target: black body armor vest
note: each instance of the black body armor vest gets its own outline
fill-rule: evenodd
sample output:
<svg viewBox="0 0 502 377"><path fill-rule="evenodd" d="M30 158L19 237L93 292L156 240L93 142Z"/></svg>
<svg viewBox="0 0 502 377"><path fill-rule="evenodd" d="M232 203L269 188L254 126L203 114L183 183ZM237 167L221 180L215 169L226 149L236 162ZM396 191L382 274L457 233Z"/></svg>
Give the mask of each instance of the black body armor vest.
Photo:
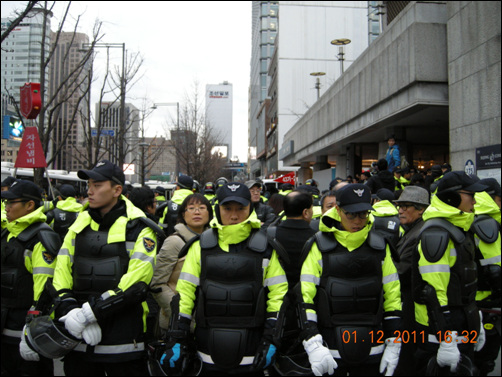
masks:
<svg viewBox="0 0 502 377"><path fill-rule="evenodd" d="M268 245L266 234L260 231L253 231L248 239L237 245L230 245L229 252L222 251L218 244L217 231L211 229L204 232L200 237L201 253L201 271L196 318L196 335L198 346L201 351L210 355L215 364L221 368L230 370L239 366L243 356L248 355L254 355L262 334L266 311L266 302L265 291L263 287L263 259L270 257L272 250Z"/></svg>
<svg viewBox="0 0 502 377"><path fill-rule="evenodd" d="M117 287L121 277L127 270L129 258L126 248L125 242L115 243L108 243L108 231L93 231L89 225L84 230L77 235L75 241L74 263L73 268L73 276L74 284L73 291L79 302L83 302L88 301L90 296L96 297L108 290L114 289Z"/></svg>
<svg viewBox="0 0 502 377"><path fill-rule="evenodd" d="M33 302L33 275L25 268L25 250L32 250L38 242L42 242L48 253L55 257L61 245L57 236L54 232L47 224L38 222L31 225L21 232L17 237L13 237L7 242L9 232L6 228L2 231L1 246L1 288L2 306L9 308L29 308Z"/></svg>
<svg viewBox="0 0 502 377"><path fill-rule="evenodd" d="M319 324L323 327L331 327L347 325L376 326L382 322L383 310L382 263L386 254L386 241L378 234L371 231L366 242L357 249L350 252L346 248L339 244L332 233L317 233L315 237L318 247L322 254L323 262L323 269L316 297L317 311Z"/></svg>

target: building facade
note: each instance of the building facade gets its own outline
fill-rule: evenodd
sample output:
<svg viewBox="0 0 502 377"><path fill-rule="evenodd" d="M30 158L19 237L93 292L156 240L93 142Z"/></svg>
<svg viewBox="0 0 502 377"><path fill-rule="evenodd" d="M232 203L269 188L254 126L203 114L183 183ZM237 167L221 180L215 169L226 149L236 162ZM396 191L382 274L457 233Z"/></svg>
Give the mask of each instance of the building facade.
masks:
<svg viewBox="0 0 502 377"><path fill-rule="evenodd" d="M84 33L63 32L58 35L53 32L51 40L54 52L50 65L50 78L48 85L49 97L55 110L51 118L53 130L49 146L48 156L54 155L53 168L58 170L77 171L86 167L81 157L84 153L82 142L84 138L84 125L88 111L88 102L84 97L89 89L89 74L90 62L83 62L86 51L82 49L82 45L89 43L89 37Z"/></svg>
<svg viewBox="0 0 502 377"><path fill-rule="evenodd" d="M500 2L403 2L401 9L395 9L396 2L383 2L395 8L386 10L383 32L285 135L280 157L285 164L299 166L304 170L319 161L324 163L314 165L313 176L326 176L326 185L333 176L345 177L369 168L370 163L385 156L388 137L394 134L401 149L401 153L409 164L424 170L435 164L449 162L455 170L465 170L481 177L494 176L500 180L500 139L501 135L500 110ZM494 161L488 163L482 159Z"/></svg>
<svg viewBox="0 0 502 377"><path fill-rule="evenodd" d="M367 47L369 42L368 2L349 1L345 2L329 1L316 2L304 1L281 1L279 2L253 2L253 18L257 17L259 21L253 20L253 37L250 94L249 145L256 149L256 161L250 160L250 175L255 176L274 177L284 172L298 169L284 164L279 158L279 151L284 141L284 136L291 128L308 110L326 90L329 86L339 78L343 69L348 67ZM338 46L331 42L342 40L350 44ZM266 104L266 99L270 99L270 104ZM264 58L257 59L256 55Z"/></svg>
<svg viewBox="0 0 502 377"><path fill-rule="evenodd" d="M101 120L97 121L94 134L100 133L100 147L105 153L107 159L114 163L118 164L119 152L119 144L117 141L121 132L120 125L120 102L101 102L101 109L98 102L94 108ZM140 120L138 116L139 110L133 104L125 103L125 125L123 141L123 149L125 153L124 170L131 164L137 165L140 147L139 146L140 139L139 134L140 124Z"/></svg>
<svg viewBox="0 0 502 377"><path fill-rule="evenodd" d="M226 155L227 161L233 157L232 151L233 101L233 85L225 81L218 85L206 84L205 112L206 123L210 128L217 140L221 141L220 146L221 146L220 150L224 152L226 146Z"/></svg>

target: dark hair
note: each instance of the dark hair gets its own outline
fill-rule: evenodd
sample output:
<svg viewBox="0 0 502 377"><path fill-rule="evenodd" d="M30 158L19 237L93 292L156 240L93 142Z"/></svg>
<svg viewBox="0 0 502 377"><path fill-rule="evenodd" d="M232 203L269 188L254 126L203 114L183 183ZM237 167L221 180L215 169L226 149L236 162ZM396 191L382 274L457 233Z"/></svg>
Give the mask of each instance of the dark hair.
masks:
<svg viewBox="0 0 502 377"><path fill-rule="evenodd" d="M330 190L321 197L320 201L321 209L322 207L324 202L327 197L336 197L336 195L335 191L331 190Z"/></svg>
<svg viewBox="0 0 502 377"><path fill-rule="evenodd" d="M155 196L153 190L147 186L137 188L133 188L129 193L129 199L136 207L140 209L147 214L147 207L154 205Z"/></svg>
<svg viewBox="0 0 502 377"><path fill-rule="evenodd" d="M206 205L207 209L209 213L209 221L213 220L213 209L208 199L202 194L198 193L193 193L195 194L188 195L184 200L178 210L177 223L181 223L186 225L186 222L183 216L185 212L188 205L200 203L201 204Z"/></svg>
<svg viewBox="0 0 502 377"><path fill-rule="evenodd" d="M388 163L386 159L382 158L377 161L376 165L379 171L383 171L387 170L388 167Z"/></svg>
<svg viewBox="0 0 502 377"><path fill-rule="evenodd" d="M413 175L410 180L410 185L416 185L421 187L425 187L425 180L424 176L420 173L417 173Z"/></svg>
<svg viewBox="0 0 502 377"><path fill-rule="evenodd" d="M313 203L312 194L300 190L296 190L291 193L285 196L283 204L284 208L284 212L287 217L297 217L302 215L304 209L308 209L312 207Z"/></svg>
<svg viewBox="0 0 502 377"><path fill-rule="evenodd" d="M267 206L268 205L274 209L274 212L276 216L280 214L283 211L284 207L284 196L280 194L276 193L274 193L267 202Z"/></svg>

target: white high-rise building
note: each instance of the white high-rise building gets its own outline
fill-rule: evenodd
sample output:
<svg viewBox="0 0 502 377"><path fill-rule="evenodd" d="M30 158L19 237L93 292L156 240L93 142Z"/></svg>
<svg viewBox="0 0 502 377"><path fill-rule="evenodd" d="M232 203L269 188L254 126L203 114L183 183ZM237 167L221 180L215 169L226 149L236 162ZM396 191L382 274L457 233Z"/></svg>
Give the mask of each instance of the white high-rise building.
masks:
<svg viewBox="0 0 502 377"><path fill-rule="evenodd" d="M9 35L2 43L1 63L2 69L2 76L1 87L2 93L9 92L19 103L20 90L18 89L28 82L40 83L40 62L43 31L44 9L34 8L15 29L11 31ZM45 40L45 55L49 56L51 39L50 21L46 23ZM8 27L15 18L1 18L2 34ZM45 72L46 83L50 75L48 68ZM48 11L48 18L52 17L52 13Z"/></svg>
<svg viewBox="0 0 502 377"><path fill-rule="evenodd" d="M210 84L206 85L206 95L205 99L206 109L206 120L217 140L221 141L220 145L226 148L226 158L229 159L233 158L232 151L232 123L233 111L233 85L225 81L218 85ZM224 154L225 148L219 148Z"/></svg>

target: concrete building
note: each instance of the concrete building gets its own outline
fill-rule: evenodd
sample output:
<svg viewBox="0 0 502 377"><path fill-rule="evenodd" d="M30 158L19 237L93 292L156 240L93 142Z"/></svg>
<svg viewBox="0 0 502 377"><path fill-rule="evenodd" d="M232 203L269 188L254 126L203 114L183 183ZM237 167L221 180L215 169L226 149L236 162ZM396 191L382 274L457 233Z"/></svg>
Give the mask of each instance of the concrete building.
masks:
<svg viewBox="0 0 502 377"><path fill-rule="evenodd" d="M278 152L284 141L284 136L317 100L318 95L322 94L341 74L342 66L347 69L359 54L366 49L370 40L368 11L368 2L354 1L323 1L319 2L303 1L281 1L279 2L253 2L253 35L249 113L249 145L256 150L256 160L250 159L250 172L252 176L277 176L282 172L294 169L282 163L278 157ZM330 43L340 39L350 40L350 44L343 47L343 55L338 47ZM340 61L340 55L344 60Z"/></svg>
<svg viewBox="0 0 502 377"><path fill-rule="evenodd" d="M227 160L231 159L233 156L232 152L233 100L233 85L225 81L218 85L210 84L206 85L206 96L205 100L206 112L206 122L211 128L213 134L217 139L221 141L221 147L226 147L226 156ZM219 148L224 150L225 148Z"/></svg>
<svg viewBox="0 0 502 377"><path fill-rule="evenodd" d="M406 5L400 9L387 9L383 33L368 48L297 122L285 135L278 155L285 165L300 166L300 180L310 174L313 165L313 176L323 180L322 189L327 188L327 182L335 176L345 177L368 167L371 162L385 156L388 135L395 134L402 153L411 165L425 169L436 163L450 162L454 169L474 172L481 176L500 176L500 139L501 135L500 108L500 2L420 2L398 2Z"/></svg>

